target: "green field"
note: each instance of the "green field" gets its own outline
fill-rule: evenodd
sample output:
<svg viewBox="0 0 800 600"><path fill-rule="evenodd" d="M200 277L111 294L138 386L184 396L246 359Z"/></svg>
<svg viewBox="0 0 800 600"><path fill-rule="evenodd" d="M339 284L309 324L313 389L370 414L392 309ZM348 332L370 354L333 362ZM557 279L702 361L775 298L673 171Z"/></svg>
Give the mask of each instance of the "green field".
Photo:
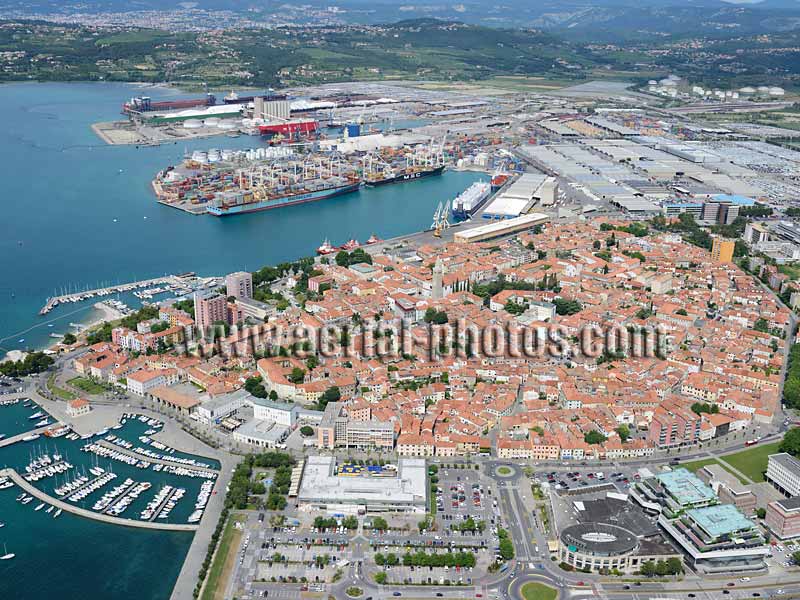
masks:
<svg viewBox="0 0 800 600"><path fill-rule="evenodd" d="M72 400L76 398L75 394L65 389L59 387L55 385L55 373L48 378L47 384L47 388L56 396L63 400L68 401Z"/></svg>
<svg viewBox="0 0 800 600"><path fill-rule="evenodd" d="M558 594L556 589L553 588L538 582L531 582L523 585L521 589L522 596L524 600L555 600Z"/></svg>
<svg viewBox="0 0 800 600"><path fill-rule="evenodd" d="M775 442L770 444L759 445L749 449L733 454L721 457L722 460L735 468L748 477L754 482L764 482L763 473L766 471L769 454L777 453L781 442Z"/></svg>
<svg viewBox="0 0 800 600"><path fill-rule="evenodd" d="M89 394L94 395L101 394L106 390L103 386L87 378L79 376L69 380L67 383Z"/></svg>
<svg viewBox="0 0 800 600"><path fill-rule="evenodd" d="M505 466L501 466L497 468L497 474L501 476L507 476L512 474L512 470L508 467Z"/></svg>
<svg viewBox="0 0 800 600"><path fill-rule="evenodd" d="M242 535L241 531L235 527L235 523L245 521L246 516L241 515L229 518L227 523L218 548L210 568L201 600L212 600L216 598L223 599L225 591L225 584L233 568L239 541ZM234 554L228 557L233 548Z"/></svg>

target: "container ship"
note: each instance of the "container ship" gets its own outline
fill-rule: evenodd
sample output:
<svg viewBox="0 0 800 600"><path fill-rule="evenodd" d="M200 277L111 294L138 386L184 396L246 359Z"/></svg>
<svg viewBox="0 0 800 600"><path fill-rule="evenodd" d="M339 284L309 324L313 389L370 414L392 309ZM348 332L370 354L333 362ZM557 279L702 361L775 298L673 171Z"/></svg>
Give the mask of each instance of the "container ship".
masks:
<svg viewBox="0 0 800 600"><path fill-rule="evenodd" d="M339 177L305 181L295 189L272 189L265 192L258 190L216 195L206 210L210 214L217 217L249 213L316 201L350 193L357 191L361 184L361 180Z"/></svg>
<svg viewBox="0 0 800 600"><path fill-rule="evenodd" d="M144 96L132 98L123 104L122 109L123 114L163 111L203 107L207 107L216 105L216 97L210 93L205 96L200 98L153 102L150 97Z"/></svg>
<svg viewBox="0 0 800 600"><path fill-rule="evenodd" d="M374 187L393 183L404 182L441 174L446 169L444 165L433 167L421 167L415 166L409 167L396 171L392 169L388 169L378 173L369 174L365 179L365 184L369 187Z"/></svg>
<svg viewBox="0 0 800 600"><path fill-rule="evenodd" d="M465 219L470 217L482 207L491 195L493 188L492 184L485 182L475 182L452 201L451 213L455 218Z"/></svg>

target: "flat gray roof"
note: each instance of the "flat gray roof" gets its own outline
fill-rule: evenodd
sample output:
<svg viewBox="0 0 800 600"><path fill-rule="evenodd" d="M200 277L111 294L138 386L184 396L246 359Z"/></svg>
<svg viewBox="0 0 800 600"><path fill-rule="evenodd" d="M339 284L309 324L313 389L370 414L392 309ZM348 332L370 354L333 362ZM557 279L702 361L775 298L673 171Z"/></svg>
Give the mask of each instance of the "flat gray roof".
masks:
<svg viewBox="0 0 800 600"><path fill-rule="evenodd" d="M357 476L339 476L335 474L336 461L334 457L326 456L312 456L307 459L298 496L299 501L335 504L376 505L374 504L417 506L425 507L427 494L427 473L425 460L405 458L398 460L397 476L391 477Z"/></svg>

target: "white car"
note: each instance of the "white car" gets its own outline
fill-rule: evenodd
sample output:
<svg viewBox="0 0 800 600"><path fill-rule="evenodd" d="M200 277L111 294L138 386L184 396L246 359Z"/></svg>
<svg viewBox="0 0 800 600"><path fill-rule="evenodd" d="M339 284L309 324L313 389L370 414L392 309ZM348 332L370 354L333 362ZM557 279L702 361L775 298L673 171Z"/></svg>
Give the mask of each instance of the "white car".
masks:
<svg viewBox="0 0 800 600"><path fill-rule="evenodd" d="M743 577L739 580L742 582L748 582L750 581L750 577Z"/></svg>

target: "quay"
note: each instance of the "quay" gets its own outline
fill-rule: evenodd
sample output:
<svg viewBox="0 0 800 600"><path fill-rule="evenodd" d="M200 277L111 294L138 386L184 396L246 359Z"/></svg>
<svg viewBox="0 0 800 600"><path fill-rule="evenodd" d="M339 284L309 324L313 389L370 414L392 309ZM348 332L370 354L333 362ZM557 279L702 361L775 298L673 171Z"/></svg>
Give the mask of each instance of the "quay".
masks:
<svg viewBox="0 0 800 600"><path fill-rule="evenodd" d="M29 431L22 433L7 439L0 440L0 448L6 447L18 442L20 442L26 437L30 435L35 434L39 435L43 433L47 430L52 428L58 424L51 424Z"/></svg>
<svg viewBox="0 0 800 600"><path fill-rule="evenodd" d="M218 473L215 469L177 462L166 459L158 459L150 457L146 455L140 454L114 444L104 439L91 442L109 449L139 460L148 462L152 464L160 464L172 467L181 467L195 471L216 475Z"/></svg>
<svg viewBox="0 0 800 600"><path fill-rule="evenodd" d="M185 276L175 275L169 275L167 276L116 285L100 288L71 293L58 296L49 297L44 306L39 312L40 315L46 315L57 306L61 304L80 301L92 298L105 296L120 292L127 292L142 288L164 285L172 286L176 288L189 288L186 281Z"/></svg>
<svg viewBox="0 0 800 600"><path fill-rule="evenodd" d="M49 496L28 482L13 469L7 468L0 470L0 476L8 477L25 492L44 502L68 512L84 517L111 524L148 529L175 531L193 532L197 530L199 524L180 524L158 523L120 518L98 513L78 507Z"/></svg>

